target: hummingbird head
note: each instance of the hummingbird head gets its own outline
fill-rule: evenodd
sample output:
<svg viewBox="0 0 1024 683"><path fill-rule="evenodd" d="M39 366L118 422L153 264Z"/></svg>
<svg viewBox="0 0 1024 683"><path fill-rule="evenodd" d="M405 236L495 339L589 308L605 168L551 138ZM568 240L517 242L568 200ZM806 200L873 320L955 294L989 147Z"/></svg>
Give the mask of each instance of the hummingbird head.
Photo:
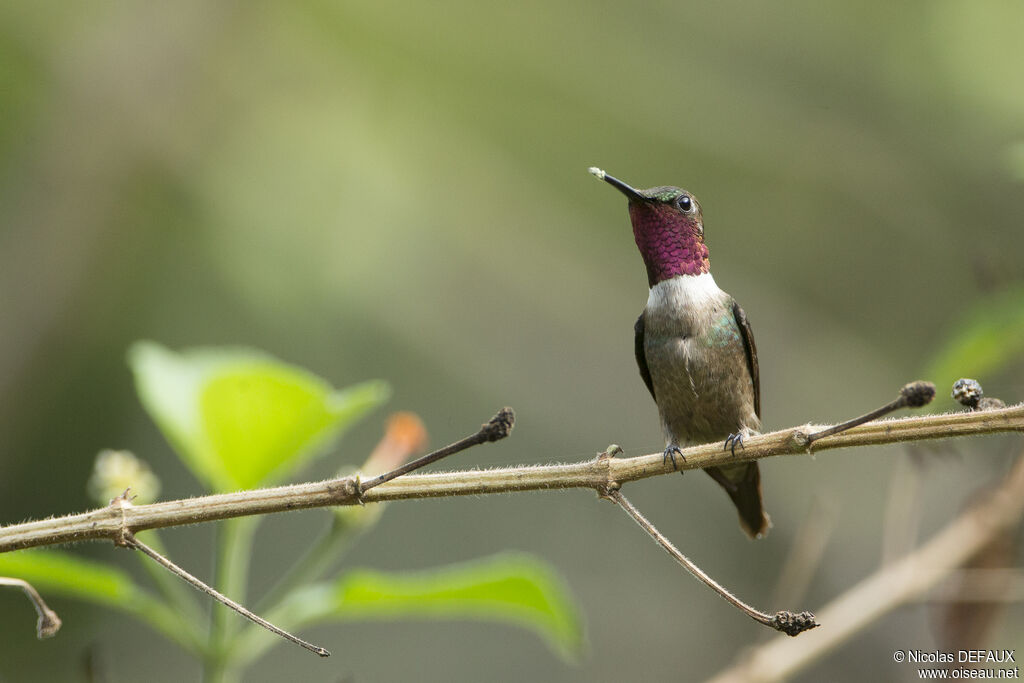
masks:
<svg viewBox="0 0 1024 683"><path fill-rule="evenodd" d="M650 286L680 275L698 275L710 271L708 249L704 242L701 206L693 195L681 188L665 186L638 190L597 168L592 167L588 170L626 195L635 240L646 266Z"/></svg>

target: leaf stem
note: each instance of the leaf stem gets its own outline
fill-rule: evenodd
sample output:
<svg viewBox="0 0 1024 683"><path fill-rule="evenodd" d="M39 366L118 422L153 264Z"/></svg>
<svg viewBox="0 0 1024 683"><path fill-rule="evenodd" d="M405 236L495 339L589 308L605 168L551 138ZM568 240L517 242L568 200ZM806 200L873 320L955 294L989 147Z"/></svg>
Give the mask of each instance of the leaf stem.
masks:
<svg viewBox="0 0 1024 683"><path fill-rule="evenodd" d="M219 531L215 584L223 594L245 601L248 581L249 559L252 547L252 539L256 526L254 518L236 518L228 521ZM231 638L235 629L226 611L215 607L210 614L209 646L204 664L204 680L208 683L215 683L236 678L228 658Z"/></svg>
<svg viewBox="0 0 1024 683"><path fill-rule="evenodd" d="M343 525L335 518L328 530L316 541L288 571L257 603L257 609L262 612L274 609L297 587L311 583L321 578L354 540L358 533L356 529Z"/></svg>

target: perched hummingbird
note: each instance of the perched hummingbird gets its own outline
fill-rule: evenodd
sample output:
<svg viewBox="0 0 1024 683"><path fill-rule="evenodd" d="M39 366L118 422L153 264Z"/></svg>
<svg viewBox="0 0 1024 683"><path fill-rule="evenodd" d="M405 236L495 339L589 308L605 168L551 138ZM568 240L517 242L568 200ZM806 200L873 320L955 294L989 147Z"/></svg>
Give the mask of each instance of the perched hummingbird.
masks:
<svg viewBox="0 0 1024 683"><path fill-rule="evenodd" d="M711 274L707 247L704 242L701 206L694 196L681 188L663 186L640 191L595 167L588 170L626 195L635 239L646 267L650 289L647 304L635 324L635 354L641 376L657 404L666 442L664 456L677 466L676 456L682 457L680 446L724 439L724 447L733 451L743 438L760 430L760 393L757 355L751 328L744 312L732 297L718 287ZM706 472L725 489L738 510L741 527L753 539L766 533L771 523L763 509L758 464L752 461L739 464L705 468Z"/></svg>

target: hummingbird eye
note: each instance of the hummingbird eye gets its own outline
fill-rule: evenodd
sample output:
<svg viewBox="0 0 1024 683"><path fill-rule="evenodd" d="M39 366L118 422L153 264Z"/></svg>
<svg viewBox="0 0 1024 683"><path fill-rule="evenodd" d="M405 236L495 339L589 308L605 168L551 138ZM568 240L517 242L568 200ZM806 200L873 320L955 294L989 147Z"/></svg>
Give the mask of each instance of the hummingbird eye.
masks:
<svg viewBox="0 0 1024 683"><path fill-rule="evenodd" d="M689 212L692 208L692 202L691 198L687 195L683 194L684 195L680 195L676 201L677 205L681 210L685 212Z"/></svg>

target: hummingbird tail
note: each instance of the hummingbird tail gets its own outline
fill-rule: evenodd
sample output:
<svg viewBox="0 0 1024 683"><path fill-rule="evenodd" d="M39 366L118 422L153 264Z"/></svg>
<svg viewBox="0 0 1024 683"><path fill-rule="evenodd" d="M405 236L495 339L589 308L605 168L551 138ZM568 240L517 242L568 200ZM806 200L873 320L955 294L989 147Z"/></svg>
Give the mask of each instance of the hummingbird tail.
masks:
<svg viewBox="0 0 1024 683"><path fill-rule="evenodd" d="M738 510L741 527L752 539L763 537L771 526L771 522L763 507L759 468L755 461L738 465L723 467L711 467L704 469L713 479L723 487Z"/></svg>

